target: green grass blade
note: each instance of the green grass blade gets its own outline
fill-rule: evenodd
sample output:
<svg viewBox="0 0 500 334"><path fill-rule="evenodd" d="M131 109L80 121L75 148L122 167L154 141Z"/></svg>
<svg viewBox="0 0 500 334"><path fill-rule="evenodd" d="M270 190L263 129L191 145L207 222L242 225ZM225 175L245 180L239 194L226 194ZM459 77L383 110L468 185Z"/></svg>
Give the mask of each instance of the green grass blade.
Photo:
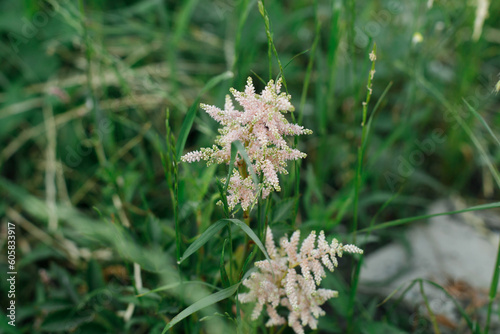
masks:
<svg viewBox="0 0 500 334"><path fill-rule="evenodd" d="M420 84L426 89L433 95L434 95L439 102L450 112L457 122L462 128L470 138L473 143L476 147L484 160L486 165L490 171L498 187L500 188L500 174L491 161L487 153L479 141L470 128L467 124L456 111L439 91L430 83L424 79L420 77L418 79Z"/></svg>
<svg viewBox="0 0 500 334"><path fill-rule="evenodd" d="M220 270L221 279L223 287L229 287L230 285L230 280L228 276L227 272L225 268L225 250L226 246L229 240L230 239L226 238L223 245L219 264Z"/></svg>
<svg viewBox="0 0 500 334"><path fill-rule="evenodd" d="M180 160L188 135L192 127L198 108L199 100L199 96L188 110L188 111L181 127L176 146L176 156L177 160Z"/></svg>
<svg viewBox="0 0 500 334"><path fill-rule="evenodd" d="M222 207L224 214L224 215L227 219L229 216L229 209L227 201L226 191L224 190L224 186L221 181L220 179L216 178L216 182L217 188L218 188L222 203Z"/></svg>
<svg viewBox="0 0 500 334"><path fill-rule="evenodd" d="M172 42L174 47L177 48L178 45L184 34L187 29L190 19L195 8L197 4L198 0L191 0L184 2L184 5L177 18L175 26L174 34Z"/></svg>
<svg viewBox="0 0 500 334"><path fill-rule="evenodd" d="M270 259L264 246L258 237L252 230L250 227L243 222L239 220L235 219L226 219L226 220L231 222L244 231L255 243L263 253L268 261L270 261Z"/></svg>
<svg viewBox="0 0 500 334"><path fill-rule="evenodd" d="M492 137L500 147L500 141L489 126L484 119L468 102L463 98L464 103L466 104L470 111L483 125L488 131Z"/></svg>
<svg viewBox="0 0 500 334"><path fill-rule="evenodd" d="M264 5L262 1L260 0L258 2L259 13L260 12L264 20L267 39L268 39L269 49L269 62L270 78L272 78L272 67L271 50L273 52L278 64L280 71L279 76L283 77L283 85L286 91L288 92L286 80L284 76L284 69L279 58L276 47L275 46L270 28L270 20Z"/></svg>
<svg viewBox="0 0 500 334"><path fill-rule="evenodd" d="M314 64L314 60L316 53L317 46L320 38L321 21L317 20L315 35L315 37L312 45L306 72L304 80L304 83L301 95L300 105L299 107L298 124L302 124L303 119L303 115L307 94L311 77Z"/></svg>
<svg viewBox="0 0 500 334"><path fill-rule="evenodd" d="M236 74L237 70L237 67L240 61L240 48L243 30L253 4L253 1L247 0L241 0L239 5L238 14L239 19L238 21L237 30L235 38L234 49L235 59L234 57L233 63L231 67Z"/></svg>
<svg viewBox="0 0 500 334"><path fill-rule="evenodd" d="M429 315L433 326L434 332L436 334L441 334L439 327L437 323L436 317L429 304L429 302L424 290L423 280L420 280L419 283L420 291L427 309Z"/></svg>
<svg viewBox="0 0 500 334"><path fill-rule="evenodd" d="M284 69L285 69L291 64L294 59L310 51L311 50L307 49L303 51L302 51L295 55L287 62L283 68Z"/></svg>
<svg viewBox="0 0 500 334"><path fill-rule="evenodd" d="M180 259L178 263L181 263L195 252L200 248L207 242L227 224L227 219L222 219L213 224L198 237L186 250L183 255Z"/></svg>
<svg viewBox="0 0 500 334"><path fill-rule="evenodd" d="M492 310L493 312L493 303L495 298L497 294L497 290L499 282L500 274L500 243L499 241L498 251L495 266L495 268L490 288L489 297L488 309L487 314L487 318L484 331L485 334L488 334L490 325Z"/></svg>
<svg viewBox="0 0 500 334"><path fill-rule="evenodd" d="M404 282L395 289L381 302L376 306L379 307L383 305L393 297L406 283L407 282ZM404 289L401 295L404 296L413 286L413 285L417 282L413 281Z"/></svg>
<svg viewBox="0 0 500 334"><path fill-rule="evenodd" d="M200 248L225 226L228 222L232 223L244 231L255 243L264 254L267 260L271 261L270 260L264 246L256 234L243 222L237 219L222 219L213 224L194 241L188 248L184 253L179 262L179 264L181 263L195 252Z"/></svg>
<svg viewBox="0 0 500 334"><path fill-rule="evenodd" d="M185 309L176 316L167 324L162 332L162 334L166 333L168 330L187 317L196 312L204 308L214 304L220 301L228 298L232 296L237 290L240 284L239 283L230 287L205 297L198 301L194 303Z"/></svg>
<svg viewBox="0 0 500 334"><path fill-rule="evenodd" d="M453 111L453 114L459 124L469 137L478 150L480 154L484 160L484 162L490 171L499 189L500 189L500 174L492 162L488 155L488 154L482 145L469 126Z"/></svg>
<svg viewBox="0 0 500 334"><path fill-rule="evenodd" d="M498 208L500 207L500 202L495 202L493 203L487 204L470 207L465 209L446 212L434 214L416 216L412 217L393 220L388 222L382 223L378 225L359 230L357 232L366 232L370 230L379 230L401 225L419 220L422 220L439 216L457 214L474 211L484 210Z"/></svg>
<svg viewBox="0 0 500 334"><path fill-rule="evenodd" d="M198 104L201 97L204 93L214 87L221 82L228 79L233 77L233 72L228 71L221 74L210 79L201 91L195 101L191 106L188 111L181 127L177 142L176 148L176 152L177 160L180 160L189 133L191 129L195 119L198 108Z"/></svg>
<svg viewBox="0 0 500 334"><path fill-rule="evenodd" d="M363 153L366 149L366 146L368 142L367 138L369 137L373 120L378 110L381 103L384 99L387 93L390 89L392 86L393 82L391 81L387 86L378 100L371 113L367 123L366 135L366 139L363 144Z"/></svg>
<svg viewBox="0 0 500 334"><path fill-rule="evenodd" d="M149 294L172 289L179 287L180 285L197 284L209 287L213 289L220 290L222 290L220 288L213 285L209 283L201 281L186 281L184 282L177 282L165 285L155 289L136 295L136 297L141 297L145 296Z"/></svg>
<svg viewBox="0 0 500 334"><path fill-rule="evenodd" d="M474 332L474 325L471 319L467 314L463 308L447 290L438 284L434 282L424 279L423 281L439 289L450 298L450 299L454 304L457 309L460 313L467 323L467 324L470 330Z"/></svg>

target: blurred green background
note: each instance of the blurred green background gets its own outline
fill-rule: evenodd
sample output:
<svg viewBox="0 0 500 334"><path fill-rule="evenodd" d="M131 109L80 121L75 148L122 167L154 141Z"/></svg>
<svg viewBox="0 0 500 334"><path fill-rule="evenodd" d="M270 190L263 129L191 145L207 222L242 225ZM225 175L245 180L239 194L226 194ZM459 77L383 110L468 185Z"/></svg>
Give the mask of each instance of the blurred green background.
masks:
<svg viewBox="0 0 500 334"><path fill-rule="evenodd" d="M0 135L2 258L6 253L5 228L7 220L17 224L17 325L14 329L2 321L0 331L7 333L69 332L76 333L159 333L173 316L220 285L219 261L224 238L218 237L179 269L175 263L175 231L172 198L159 155L167 153L165 119L169 109L171 129L176 139L189 108L201 102L221 106L230 87L242 90L248 76L253 78L258 91L280 74L280 65L296 109L294 118L315 134L299 138L298 147L309 155L300 165L300 195L297 222L291 223L295 169L290 177L282 177L283 191L273 196L269 223L282 233L291 231L291 224L304 230L321 229L348 242L351 230L358 147L361 143L362 108L371 64L368 55L376 42L377 56L369 116L373 114L360 180L358 229L366 228L376 213L376 223L423 214L435 199L458 195L472 206L499 200L498 177L485 163L484 154L498 167L500 150L481 122L464 103L464 98L498 135L500 125L499 98L494 91L500 72L500 2L491 1L484 25L476 23L476 1L323 1L265 1L270 29L280 64L269 46L265 22L255 1L211 1L125 0L111 1L5 0L0 3ZM184 249L194 238L224 214L215 204L219 198L215 179L228 173L224 166L206 168L203 163L179 165L179 211ZM375 333L412 332L407 309L375 306L382 300L359 293L356 300L357 332ZM341 333L345 330L350 282L348 261L327 283L339 290L342 297L330 302L328 318L320 321L321 332ZM200 316L233 311L228 301L176 325L173 332L215 333L232 328L232 322L221 315L199 323ZM217 123L199 109L187 139L186 151L210 145L217 133ZM377 231L366 252L399 238L403 227ZM207 282L184 290L172 289L135 297L140 292L174 283L180 278ZM482 156L456 116L465 123L485 152ZM7 272L6 261L1 260L0 271ZM2 307L8 303L6 294L1 294ZM7 291L7 281L1 280L2 291ZM217 76L215 85L205 85Z"/></svg>

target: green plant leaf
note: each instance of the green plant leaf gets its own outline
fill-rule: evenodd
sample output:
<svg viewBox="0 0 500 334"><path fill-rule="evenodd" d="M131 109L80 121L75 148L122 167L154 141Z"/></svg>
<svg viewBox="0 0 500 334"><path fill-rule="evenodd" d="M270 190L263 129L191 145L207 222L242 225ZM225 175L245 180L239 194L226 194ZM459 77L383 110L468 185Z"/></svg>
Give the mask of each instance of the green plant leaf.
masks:
<svg viewBox="0 0 500 334"><path fill-rule="evenodd" d="M491 136L499 146L500 148L500 141L496 135L494 133L490 127L481 115L467 102L465 98L462 98L464 102L467 106L471 112L483 125L488 131Z"/></svg>
<svg viewBox="0 0 500 334"><path fill-rule="evenodd" d="M102 269L100 265L95 259L91 259L88 265L87 274L87 282L89 289L89 291L93 291L104 287L105 286L104 279L102 273Z"/></svg>
<svg viewBox="0 0 500 334"><path fill-rule="evenodd" d="M220 271L221 279L223 287L229 287L230 285L230 281L227 272L225 268L225 258L224 260L225 250L226 246L229 240L229 239L226 238L224 241L220 259Z"/></svg>
<svg viewBox="0 0 500 334"><path fill-rule="evenodd" d="M186 259L200 248L208 241L228 223L225 219L222 219L213 224L208 228L188 247L181 258L179 259L178 264L182 263Z"/></svg>
<svg viewBox="0 0 500 334"><path fill-rule="evenodd" d="M73 331L81 325L89 322L95 317L89 312L85 312L85 314L75 314L74 310L63 310L52 313L46 317L41 326L41 330L45 332L65 332L67 333Z"/></svg>
<svg viewBox="0 0 500 334"><path fill-rule="evenodd" d="M204 93L212 88L222 81L233 77L233 72L227 71L209 80L202 90L198 96L195 101L188 110L188 111L181 127L176 146L176 152L177 160L180 160L189 133L192 127L198 108L198 104L201 97Z"/></svg>
<svg viewBox="0 0 500 334"><path fill-rule="evenodd" d="M162 334L166 333L172 327L185 318L198 311L204 308L214 304L231 296L236 292L240 284L240 282L230 287L205 297L189 306L176 316L167 324L162 332Z"/></svg>
<svg viewBox="0 0 500 334"><path fill-rule="evenodd" d="M199 101L200 97L198 97L188 110L188 111L181 127L176 146L176 154L177 160L180 160L188 135L192 127L198 108Z"/></svg>
<svg viewBox="0 0 500 334"><path fill-rule="evenodd" d="M495 267L491 283L489 295L489 301L488 305L487 318L484 331L485 334L488 334L490 326L491 316L491 315L493 311L493 304L495 300L495 298L497 294L498 285L500 278L500 244L499 242L496 260Z"/></svg>
<svg viewBox="0 0 500 334"><path fill-rule="evenodd" d="M465 209L446 212L434 214L417 216L408 218L398 219L391 221L379 224L375 226L358 230L358 232L366 232L370 230L377 230L402 225L411 222L430 218L438 216L457 214L466 212L483 210L496 208L500 208L500 201L492 203L470 207Z"/></svg>
<svg viewBox="0 0 500 334"><path fill-rule="evenodd" d="M228 219L226 220L231 222L244 231L255 243L263 253L268 261L270 261L270 259L264 247L264 246L258 237L252 230L250 227L243 222L239 220L235 219Z"/></svg>
<svg viewBox="0 0 500 334"><path fill-rule="evenodd" d="M186 281L182 282L177 282L165 285L155 289L136 295L137 298L142 297L152 293L173 289L178 287L182 284L183 285L196 284L205 286L209 287L213 289L220 290L220 288L206 282L200 281Z"/></svg>
<svg viewBox="0 0 500 334"><path fill-rule="evenodd" d="M463 317L467 323L468 327L473 331L474 331L474 325L471 319L460 304L456 300L447 290L438 284L434 282L429 280L423 279L422 281L434 286L435 287L442 291L454 304L457 309Z"/></svg>

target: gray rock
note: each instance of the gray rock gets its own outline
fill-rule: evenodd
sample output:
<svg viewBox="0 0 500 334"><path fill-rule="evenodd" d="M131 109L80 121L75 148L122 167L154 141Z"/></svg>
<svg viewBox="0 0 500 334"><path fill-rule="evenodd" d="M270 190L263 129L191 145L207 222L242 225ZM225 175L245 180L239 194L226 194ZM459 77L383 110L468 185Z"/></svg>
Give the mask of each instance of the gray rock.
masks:
<svg viewBox="0 0 500 334"><path fill-rule="evenodd" d="M360 277L360 291L377 294L384 298L397 289L400 288L393 298L397 298L412 281L420 278L432 281L447 289L465 307L474 307L480 321L485 319L488 293L493 275L500 236L495 231L500 222L500 217L490 211L486 214L469 213L456 215L436 217L414 225L406 231L407 245L394 242L366 256ZM429 284L423 285L433 313L439 316L441 325L448 323L443 329L444 333L451 328L453 333L466 332L458 330L464 327L463 320L454 304L442 290ZM404 304L427 315L419 284L415 284L403 297ZM455 210L466 207L458 201L445 200L435 203L429 210L430 214ZM493 325L498 326L498 312L495 312ZM500 327L495 328L500 334Z"/></svg>

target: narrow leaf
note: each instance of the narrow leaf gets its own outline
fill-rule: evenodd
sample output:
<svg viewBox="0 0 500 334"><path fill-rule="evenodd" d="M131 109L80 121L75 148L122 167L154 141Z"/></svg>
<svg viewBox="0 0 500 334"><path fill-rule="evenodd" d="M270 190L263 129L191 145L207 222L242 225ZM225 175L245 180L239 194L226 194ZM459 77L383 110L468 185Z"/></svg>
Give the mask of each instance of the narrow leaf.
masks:
<svg viewBox="0 0 500 334"><path fill-rule="evenodd" d="M178 263L181 263L200 248L224 227L227 223L226 219L222 219L213 224L198 237L186 250L183 255L180 259Z"/></svg>
<svg viewBox="0 0 500 334"><path fill-rule="evenodd" d="M487 314L487 318L484 331L485 334L488 334L490 327L491 315L493 311L493 304L495 300L497 293L498 284L500 279L500 244L499 242L495 266L493 275L490 288L489 297L488 309Z"/></svg>
<svg viewBox="0 0 500 334"><path fill-rule="evenodd" d="M197 112L199 100L200 98L198 97L188 110L188 111L182 125L178 138L176 148L176 154L177 160L180 160L189 133L192 127Z"/></svg>
<svg viewBox="0 0 500 334"><path fill-rule="evenodd" d="M370 230L377 230L402 225L411 222L430 218L438 216L457 214L466 212L483 210L496 208L500 208L500 202L495 202L493 203L470 207L465 209L446 212L434 214L418 216L400 219L395 220L387 222L371 227L358 230L358 232L366 232Z"/></svg>
<svg viewBox="0 0 500 334"><path fill-rule="evenodd" d="M456 300L447 290L438 284L434 282L429 280L423 279L423 281L439 289L445 294L446 294L448 298L452 301L457 309L461 314L467 323L468 327L473 331L474 331L474 325L471 319L460 304Z"/></svg>
<svg viewBox="0 0 500 334"><path fill-rule="evenodd" d="M243 222L239 220L235 219L228 219L226 220L231 222L244 231L255 243L260 249L263 253L268 261L270 261L270 259L264 247L264 246L258 237L252 230L250 227Z"/></svg>
<svg viewBox="0 0 500 334"><path fill-rule="evenodd" d="M198 311L204 308L214 304L231 296L238 290L239 283L225 289L203 298L189 306L171 320L166 326L162 332L162 334L166 333L168 330L185 318Z"/></svg>
<svg viewBox="0 0 500 334"><path fill-rule="evenodd" d="M180 160L189 133L192 127L198 108L198 104L201 97L204 93L212 88L222 81L233 77L233 72L227 71L209 80L200 93L194 102L189 109L182 125L178 138L176 148L176 155L178 160Z"/></svg>
<svg viewBox="0 0 500 334"><path fill-rule="evenodd" d="M483 125L488 131L489 133L499 146L500 146L500 141L489 126L481 115L463 98L464 103L466 104L469 109L473 114Z"/></svg>
<svg viewBox="0 0 500 334"><path fill-rule="evenodd" d="M185 281L183 282L177 282L166 285L160 287L140 294L136 295L137 298L142 297L152 293L173 289L178 287L182 284L183 285L194 284L203 285L209 287L213 289L220 290L220 288L206 282L200 281Z"/></svg>
<svg viewBox="0 0 500 334"><path fill-rule="evenodd" d="M224 241L224 242L220 259L220 271L221 279L223 287L229 287L230 285L229 277L225 268L225 252L226 244L227 244L229 240L226 238Z"/></svg>
<svg viewBox="0 0 500 334"><path fill-rule="evenodd" d="M435 334L441 334L441 332L437 323L436 317L431 307L430 306L428 299L425 293L424 288L423 282L421 279L419 282L420 291L427 309L434 331Z"/></svg>

